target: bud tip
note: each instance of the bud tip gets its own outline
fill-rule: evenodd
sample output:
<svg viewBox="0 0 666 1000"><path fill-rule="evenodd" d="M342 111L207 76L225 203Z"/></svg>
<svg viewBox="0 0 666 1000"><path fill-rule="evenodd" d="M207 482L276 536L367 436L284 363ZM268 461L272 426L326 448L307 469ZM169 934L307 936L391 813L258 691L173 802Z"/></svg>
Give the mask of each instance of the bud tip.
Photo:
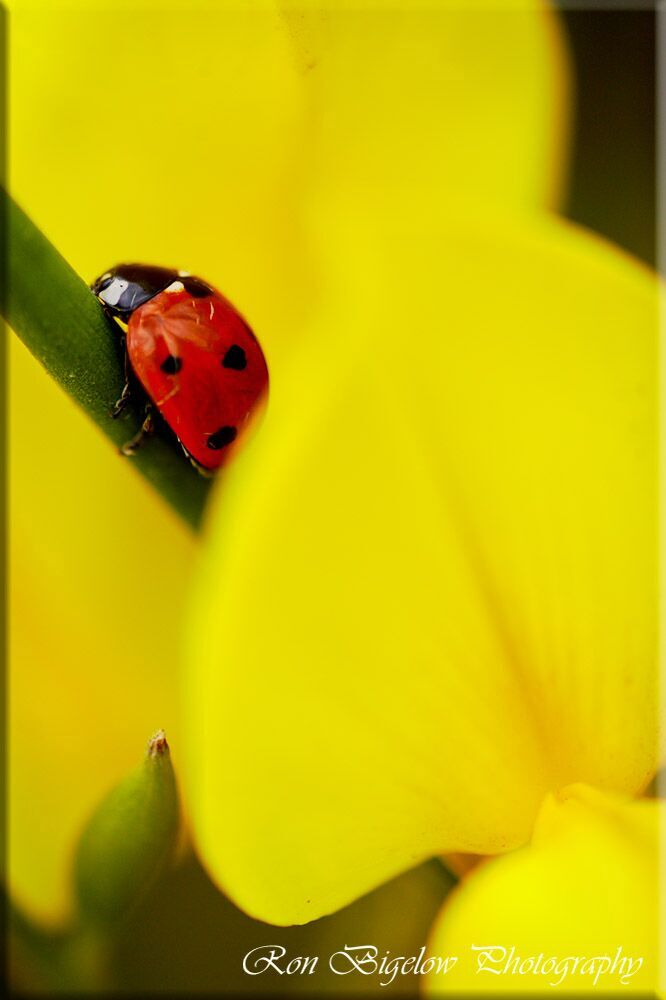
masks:
<svg viewBox="0 0 666 1000"><path fill-rule="evenodd" d="M157 758L162 756L170 751L167 741L165 732L163 729L159 729L151 738L148 743L147 755L151 758Z"/></svg>

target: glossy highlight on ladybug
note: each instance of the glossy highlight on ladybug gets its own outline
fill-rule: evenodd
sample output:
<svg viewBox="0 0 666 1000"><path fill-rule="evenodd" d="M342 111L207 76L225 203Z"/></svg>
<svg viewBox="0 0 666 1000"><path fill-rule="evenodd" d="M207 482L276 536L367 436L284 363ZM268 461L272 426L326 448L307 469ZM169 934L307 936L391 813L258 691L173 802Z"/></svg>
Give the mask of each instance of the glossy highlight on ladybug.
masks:
<svg viewBox="0 0 666 1000"><path fill-rule="evenodd" d="M121 264L101 275L90 287L109 318L116 322L125 354L125 387L112 412L117 418L132 400L143 397L146 404L144 423L139 433L121 449L131 455L154 428L156 411L175 435L190 459L201 471L212 472L225 462L231 445L244 428L254 407L268 389L268 371L262 350L251 328L228 300L209 284L183 271L137 264Z"/></svg>

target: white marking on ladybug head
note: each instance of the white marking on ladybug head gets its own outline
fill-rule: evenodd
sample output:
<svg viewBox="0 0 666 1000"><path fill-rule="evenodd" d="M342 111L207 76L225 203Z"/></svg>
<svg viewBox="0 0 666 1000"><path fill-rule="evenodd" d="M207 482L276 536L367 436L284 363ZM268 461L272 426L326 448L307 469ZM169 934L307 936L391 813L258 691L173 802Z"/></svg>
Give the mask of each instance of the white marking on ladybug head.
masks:
<svg viewBox="0 0 666 1000"><path fill-rule="evenodd" d="M124 279L115 277L111 283L99 293L98 298L107 305L112 307L117 305L123 293L128 287L128 282Z"/></svg>
<svg viewBox="0 0 666 1000"><path fill-rule="evenodd" d="M175 281L164 290L168 293L174 294L184 290L184 284L180 281Z"/></svg>
<svg viewBox="0 0 666 1000"><path fill-rule="evenodd" d="M184 270L180 270L176 273L178 273L179 277L189 277L191 273Z"/></svg>

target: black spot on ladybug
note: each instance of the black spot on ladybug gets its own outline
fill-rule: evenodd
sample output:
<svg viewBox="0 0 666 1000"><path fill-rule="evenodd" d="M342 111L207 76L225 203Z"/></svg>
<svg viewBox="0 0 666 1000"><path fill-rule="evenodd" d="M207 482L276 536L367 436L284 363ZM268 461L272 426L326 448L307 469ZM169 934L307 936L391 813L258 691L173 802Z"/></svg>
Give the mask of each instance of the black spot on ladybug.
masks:
<svg viewBox="0 0 666 1000"><path fill-rule="evenodd" d="M238 345L234 344L226 352L222 361L222 367L240 371L246 369L247 361L245 351Z"/></svg>
<svg viewBox="0 0 666 1000"><path fill-rule="evenodd" d="M187 276L179 279L182 283L186 291L195 298L203 298L212 295L213 293L212 289L205 282L195 277Z"/></svg>
<svg viewBox="0 0 666 1000"><path fill-rule="evenodd" d="M212 450L219 450L233 442L237 435L237 429L233 426L223 426L207 438L207 447Z"/></svg>
<svg viewBox="0 0 666 1000"><path fill-rule="evenodd" d="M168 355L166 359L161 363L160 367L162 371L169 375L175 375L182 369L182 359L173 355Z"/></svg>

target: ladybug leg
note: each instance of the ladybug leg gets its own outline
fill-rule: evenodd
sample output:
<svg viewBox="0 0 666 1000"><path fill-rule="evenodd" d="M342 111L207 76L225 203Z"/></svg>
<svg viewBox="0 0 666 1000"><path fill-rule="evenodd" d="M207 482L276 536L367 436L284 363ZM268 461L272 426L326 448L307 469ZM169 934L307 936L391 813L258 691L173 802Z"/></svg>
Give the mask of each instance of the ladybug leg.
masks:
<svg viewBox="0 0 666 1000"><path fill-rule="evenodd" d="M115 419L119 417L124 411L131 400L131 390L129 382L126 382L121 395L114 405L111 414L112 418Z"/></svg>
<svg viewBox="0 0 666 1000"><path fill-rule="evenodd" d="M129 361L127 352L125 349L124 360L124 367L125 383L120 397L115 403L111 413L113 419L117 418L123 413L127 406L131 401L132 396L131 389L129 367Z"/></svg>
<svg viewBox="0 0 666 1000"><path fill-rule="evenodd" d="M207 478L213 478L215 473L211 470L207 469L195 460L183 446L183 450L188 458L191 465L202 477Z"/></svg>
<svg viewBox="0 0 666 1000"><path fill-rule="evenodd" d="M151 436L154 430L154 416L152 407L147 403L145 413L145 417L142 426L136 435L122 446L120 450L122 454L128 457L134 455L147 437Z"/></svg>

